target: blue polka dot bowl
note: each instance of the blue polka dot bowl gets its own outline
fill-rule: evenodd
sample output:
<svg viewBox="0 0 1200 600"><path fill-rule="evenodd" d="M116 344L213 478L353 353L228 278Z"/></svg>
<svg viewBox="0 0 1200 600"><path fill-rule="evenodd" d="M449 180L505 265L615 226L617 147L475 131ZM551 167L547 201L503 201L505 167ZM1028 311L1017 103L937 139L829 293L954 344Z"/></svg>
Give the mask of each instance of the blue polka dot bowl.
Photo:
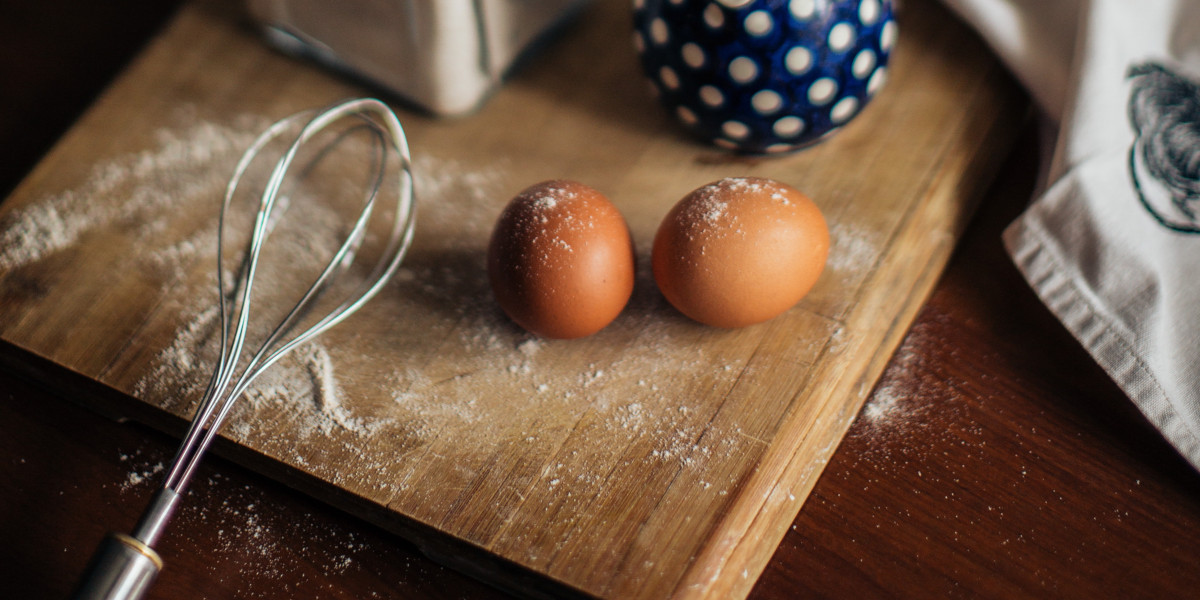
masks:
<svg viewBox="0 0 1200 600"><path fill-rule="evenodd" d="M897 36L891 0L634 0L634 39L644 71L652 81L664 105L690 130L721 147L749 153L770 153L795 151L827 137L858 115L886 80L888 61Z"/></svg>

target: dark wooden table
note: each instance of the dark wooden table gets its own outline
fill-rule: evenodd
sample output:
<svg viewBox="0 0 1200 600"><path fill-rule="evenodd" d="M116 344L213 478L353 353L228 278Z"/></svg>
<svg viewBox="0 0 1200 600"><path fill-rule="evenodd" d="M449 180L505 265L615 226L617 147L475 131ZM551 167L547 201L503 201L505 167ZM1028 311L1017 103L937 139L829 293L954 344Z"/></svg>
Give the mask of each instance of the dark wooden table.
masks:
<svg viewBox="0 0 1200 600"><path fill-rule="evenodd" d="M1033 296L1002 250L998 235L1028 201L1038 158L1035 134L1028 132L989 193L950 266L751 595L755 598L836 597L957 597L1180 598L1200 596L1200 476L1170 448ZM503 598L503 594L433 563L404 541L216 457L206 462L160 549L168 565L152 595L157 598ZM149 478L171 458L176 441L142 426L109 421L5 370L0 370L0 594L11 599L65 597L100 537L110 529L129 530L150 496ZM170 15L174 4L122 0L100 3L2 1L0 9L0 192L5 196Z"/></svg>

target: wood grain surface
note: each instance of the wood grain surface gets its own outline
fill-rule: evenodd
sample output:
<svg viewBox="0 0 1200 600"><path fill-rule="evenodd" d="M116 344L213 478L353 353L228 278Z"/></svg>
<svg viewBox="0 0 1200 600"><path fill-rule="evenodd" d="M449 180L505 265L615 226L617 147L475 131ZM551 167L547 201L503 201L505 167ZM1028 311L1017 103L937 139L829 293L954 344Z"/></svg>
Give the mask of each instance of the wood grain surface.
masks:
<svg viewBox="0 0 1200 600"><path fill-rule="evenodd" d="M420 542L444 560L523 589L628 597L746 595L944 264L978 189L1004 154L1024 104L977 41L933 4L910 3L888 91L851 127L820 148L785 159L734 161L683 140L640 90L627 48L598 64L593 60L625 26L625 6L603 2L548 58L517 78L478 116L450 123L405 114L419 163L435 176L425 181L426 221L402 285L261 391L229 433L228 456ZM3 207L8 233L32 223L44 239L5 247L3 338L17 346L5 354L26 369L53 374L45 359L109 386L76 399L175 431L191 410L185 390L203 380L203 346L187 336L203 328L204 252L197 249L214 214L188 200L217 189L252 126L355 91L325 74L268 52L222 8L190 6L40 165ZM584 343L555 344L529 339L498 318L477 275L486 228L504 200L526 183L554 176L596 181L626 211L636 238L648 239L665 207L694 186L730 174L771 176L801 184L826 209L836 237L830 271L803 305L767 325L730 333L708 330L672 315L645 278L630 310L611 328ZM595 74L582 86L567 76L587 67ZM525 569L549 577L512 579ZM167 412L147 410L128 395ZM301 253L313 242L297 237Z"/></svg>
<svg viewBox="0 0 1200 600"><path fill-rule="evenodd" d="M993 189L933 293L749 597L754 598L941 597L1185 598L1199 588L1200 477L1164 442L1036 300L1003 253L997 234L1029 200L1038 146L1028 134ZM402 539L215 456L206 462L181 514L161 547L168 563L152 598L498 598L507 596L432 563ZM151 493L150 471L174 451L175 439L135 423L114 423L0 367L0 579L9 598L63 598L104 532L131 526ZM8 151L0 186L7 191L94 99L104 81L123 65L171 10L170 3L44 1L35 4L0 1L0 142ZM51 379L67 373L51 366Z"/></svg>

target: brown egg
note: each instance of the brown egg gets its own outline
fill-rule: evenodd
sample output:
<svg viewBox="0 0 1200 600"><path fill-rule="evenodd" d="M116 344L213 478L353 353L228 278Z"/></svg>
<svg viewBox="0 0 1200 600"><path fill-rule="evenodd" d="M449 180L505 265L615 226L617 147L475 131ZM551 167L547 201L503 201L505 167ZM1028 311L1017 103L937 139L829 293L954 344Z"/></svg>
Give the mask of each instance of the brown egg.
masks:
<svg viewBox="0 0 1200 600"><path fill-rule="evenodd" d="M574 181L556 180L539 183L522 191L503 210L495 226L488 249L488 270L491 287L500 306L511 319L530 332L549 338L578 338L597 332L616 318L630 298L634 283L635 258L628 226L617 208L598 191Z"/></svg>
<svg viewBox="0 0 1200 600"><path fill-rule="evenodd" d="M728 328L744 326L769 320L796 304L813 287L823 269L829 246L829 232L820 210L807 196L785 184L765 178L727 178L699 188L680 200L667 214L655 237L652 253L653 274L660 290L672 305L689 317L709 325Z"/></svg>

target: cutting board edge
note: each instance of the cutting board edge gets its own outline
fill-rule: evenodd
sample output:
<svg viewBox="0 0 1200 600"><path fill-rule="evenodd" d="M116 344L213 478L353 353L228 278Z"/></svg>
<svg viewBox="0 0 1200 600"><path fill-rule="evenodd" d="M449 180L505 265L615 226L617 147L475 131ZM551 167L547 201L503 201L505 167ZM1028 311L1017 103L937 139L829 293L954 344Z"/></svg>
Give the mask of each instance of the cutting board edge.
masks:
<svg viewBox="0 0 1200 600"><path fill-rule="evenodd" d="M264 475L276 482L405 539L431 560L504 591L525 597L553 599L595 598L585 592L544 573L540 573L409 517L390 512L372 501L355 495L337 486L221 436L210 449L213 455L253 472ZM189 423L165 410L138 400L97 380L88 377L7 340L0 340L0 368L45 388L61 400L122 424L134 423L180 440Z"/></svg>
<svg viewBox="0 0 1200 600"><path fill-rule="evenodd" d="M838 379L840 389L855 400L845 406L836 426L838 433L824 452L817 469L799 460L800 451L784 452L789 457L779 475L742 492L739 501L746 499L760 506L744 535L736 540L733 553L713 552L715 559L707 563L703 557L695 561L681 579L673 598L746 598L808 498L829 459L846 434L917 315L933 291L979 203L1001 169L1005 160L987 160L988 153L1003 147L1002 156L1007 158L1032 114L1029 102L1000 64L994 64L981 89L1008 89L1012 98L1005 105L1013 108L992 119L979 143L964 162L965 166L954 186L931 186L929 196L954 193L965 201L956 218L947 222L947 237L933 248L925 269L913 281L901 310L877 339L874 352L867 354L861 368L848 371ZM774 494L784 492L796 499L772 504L768 499ZM699 577L710 582L710 586L696 587L697 575L707 569L718 574ZM829 392L822 395L822 408L839 394ZM945 177L949 169L943 165L935 174L935 178ZM868 347L869 338L859 342ZM761 535L751 535L751 531L762 531ZM776 515L766 515L772 508Z"/></svg>

